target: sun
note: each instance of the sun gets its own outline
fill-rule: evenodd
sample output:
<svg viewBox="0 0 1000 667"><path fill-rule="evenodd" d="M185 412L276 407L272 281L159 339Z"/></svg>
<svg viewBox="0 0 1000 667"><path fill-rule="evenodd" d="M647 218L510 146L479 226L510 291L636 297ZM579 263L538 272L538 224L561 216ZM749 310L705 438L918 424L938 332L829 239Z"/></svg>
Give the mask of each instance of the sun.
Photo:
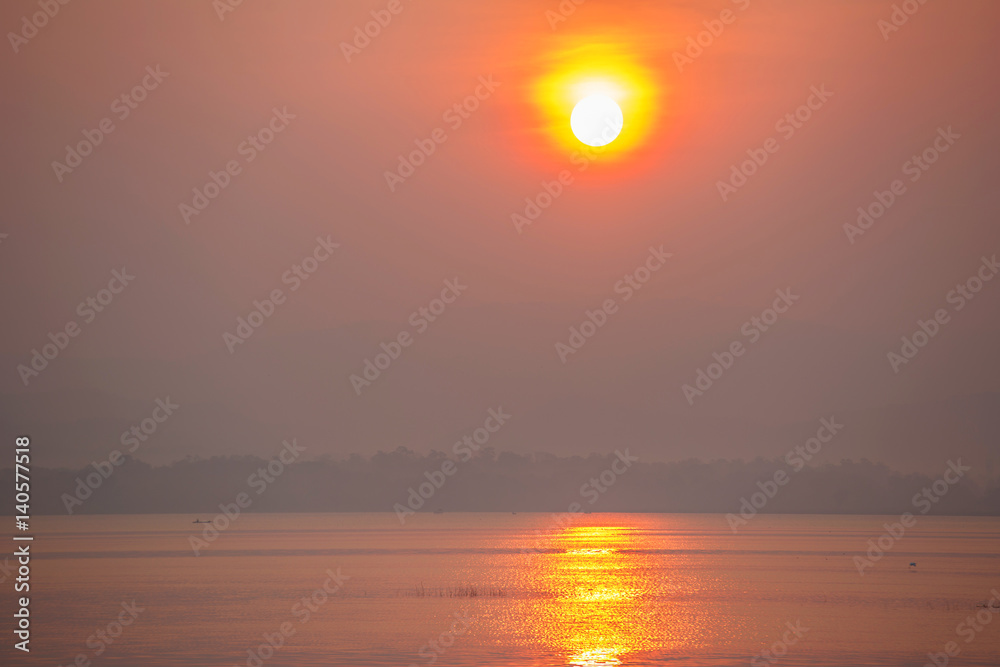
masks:
<svg viewBox="0 0 1000 667"><path fill-rule="evenodd" d="M539 128L560 151L598 151L593 158L605 161L618 161L646 142L654 128L662 92L656 75L642 63L633 49L612 39L589 39L573 38L545 56L544 73L535 80L533 95L539 115Z"/></svg>
<svg viewBox="0 0 1000 667"><path fill-rule="evenodd" d="M611 97L601 94L595 94L586 97L579 101L574 108L570 120L571 128L575 136L583 143L589 146L598 147L604 146L615 140L622 131L624 124L624 118L620 107Z"/></svg>

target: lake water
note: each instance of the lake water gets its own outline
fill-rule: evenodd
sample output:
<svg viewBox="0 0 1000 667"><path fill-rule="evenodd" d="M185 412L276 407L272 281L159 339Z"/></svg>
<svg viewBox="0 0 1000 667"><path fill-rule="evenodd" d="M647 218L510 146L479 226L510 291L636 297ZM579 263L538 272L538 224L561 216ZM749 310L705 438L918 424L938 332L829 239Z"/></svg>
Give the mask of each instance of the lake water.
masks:
<svg viewBox="0 0 1000 667"><path fill-rule="evenodd" d="M69 665L81 654L95 665L403 666L528 665L864 665L921 666L953 640L962 650L951 665L1000 665L1000 620L958 632L967 616L1000 619L1000 613L981 608L1000 587L1000 518L923 518L861 576L852 560L897 517L757 516L735 536L721 515L588 514L560 526L551 514L419 514L402 526L394 514L242 515L196 558L188 540L203 529L188 516L33 517L31 656L12 650L8 602L0 665ZM266 634L282 647L254 658ZM12 576L6 574L4 600L11 600Z"/></svg>

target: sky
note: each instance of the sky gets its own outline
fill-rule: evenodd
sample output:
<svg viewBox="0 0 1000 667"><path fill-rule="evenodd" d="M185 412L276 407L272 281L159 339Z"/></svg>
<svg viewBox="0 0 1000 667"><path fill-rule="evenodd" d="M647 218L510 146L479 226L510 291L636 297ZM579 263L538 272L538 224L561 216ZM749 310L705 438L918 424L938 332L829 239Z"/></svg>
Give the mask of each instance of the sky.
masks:
<svg viewBox="0 0 1000 667"><path fill-rule="evenodd" d="M985 281L970 299L952 290L995 271L989 261L999 252L997 129L998 5L990 0L926 3L904 21L890 1L584 2L568 13L556 2L276 2L68 3L34 32L23 24L39 7L19 0L0 6L3 140L0 284L7 323L0 332L0 424L7 435L31 433L40 466L80 466L123 446L128 430L148 426L136 457L155 464L216 455L272 456L286 437L309 443L311 455L337 457L403 448L446 451L499 407L512 417L491 444L503 451L607 454L624 445L651 461L782 456L832 416L846 426L828 460L868 458L902 471L933 472L962 455L981 477L998 474L1000 281ZM563 81L591 69L629 89L622 136L604 152L588 154L568 133ZM903 338L922 330L935 332L905 363ZM430 142L434 150L402 178L399 161ZM876 210L893 201L866 229L856 228L859 207ZM52 336L65 347L26 371ZM100 139L80 161L66 151L89 137ZM743 183L732 171L764 152ZM573 339L572 328L597 319L592 336ZM364 41L364 25L380 18L386 23ZM259 307L259 327L238 323ZM934 164L913 163L928 149ZM157 400L179 405L166 416Z"/></svg>

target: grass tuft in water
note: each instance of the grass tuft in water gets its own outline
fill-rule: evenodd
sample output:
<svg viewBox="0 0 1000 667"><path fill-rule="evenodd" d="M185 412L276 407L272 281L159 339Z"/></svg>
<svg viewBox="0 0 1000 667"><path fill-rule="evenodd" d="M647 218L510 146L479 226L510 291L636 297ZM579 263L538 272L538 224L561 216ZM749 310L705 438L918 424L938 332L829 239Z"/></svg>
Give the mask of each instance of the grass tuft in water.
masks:
<svg viewBox="0 0 1000 667"><path fill-rule="evenodd" d="M486 597L507 597L505 589L497 588L480 587L471 585L463 585L446 587L432 588L425 587L422 582L412 590L404 593L407 597L467 598Z"/></svg>

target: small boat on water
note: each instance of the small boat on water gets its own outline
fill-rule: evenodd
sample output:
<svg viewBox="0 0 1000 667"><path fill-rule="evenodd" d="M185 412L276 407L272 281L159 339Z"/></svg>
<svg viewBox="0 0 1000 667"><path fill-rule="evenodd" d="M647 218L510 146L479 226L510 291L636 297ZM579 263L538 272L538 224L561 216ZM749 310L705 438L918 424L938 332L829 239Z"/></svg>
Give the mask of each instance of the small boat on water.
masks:
<svg viewBox="0 0 1000 667"><path fill-rule="evenodd" d="M199 524L207 524L212 522L208 520L201 520L197 519L192 522L192 523Z"/></svg>

